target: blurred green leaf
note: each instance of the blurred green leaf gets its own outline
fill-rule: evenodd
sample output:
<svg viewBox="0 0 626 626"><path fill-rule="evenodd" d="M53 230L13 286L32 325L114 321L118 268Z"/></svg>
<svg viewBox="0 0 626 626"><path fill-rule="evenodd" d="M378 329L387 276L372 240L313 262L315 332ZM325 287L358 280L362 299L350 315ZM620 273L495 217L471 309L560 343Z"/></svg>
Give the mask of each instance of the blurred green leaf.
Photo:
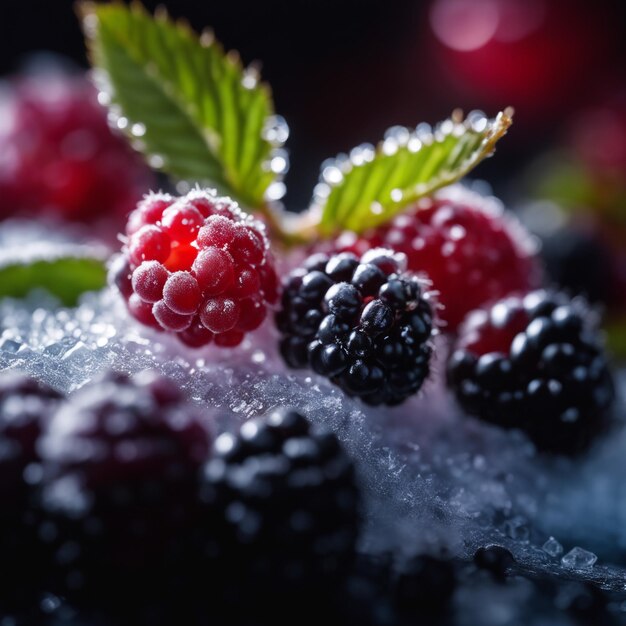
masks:
<svg viewBox="0 0 626 626"><path fill-rule="evenodd" d="M463 177L494 151L496 142L504 135L512 122L512 111L506 110L490 121L480 114L472 114L464 121L458 113L440 124L433 131L419 127L413 133L399 127L374 149L355 149L348 160L323 168L322 183L318 186L312 208L321 213L319 230L323 235L330 236L344 229L360 232L384 223L419 199Z"/></svg>
<svg viewBox="0 0 626 626"><path fill-rule="evenodd" d="M24 297L35 288L45 289L54 295L66 306L72 306L76 304L80 295L87 291L98 290L106 286L106 268L103 260L83 257L62 256L57 258L45 259L39 259L28 262L23 261L7 262L0 266L0 297Z"/></svg>
<svg viewBox="0 0 626 626"><path fill-rule="evenodd" d="M137 149L146 156L149 164L180 179L214 186L250 208L258 208L263 204L265 192L276 176L266 167L274 145L263 137L266 124L274 111L269 88L258 82L254 72L246 71L235 54L225 52L208 31L199 38L184 22L172 22L162 10L152 17L138 2L128 6L121 3L99 4L87 2L79 6L96 81L102 92L110 98L110 109Z"/></svg>

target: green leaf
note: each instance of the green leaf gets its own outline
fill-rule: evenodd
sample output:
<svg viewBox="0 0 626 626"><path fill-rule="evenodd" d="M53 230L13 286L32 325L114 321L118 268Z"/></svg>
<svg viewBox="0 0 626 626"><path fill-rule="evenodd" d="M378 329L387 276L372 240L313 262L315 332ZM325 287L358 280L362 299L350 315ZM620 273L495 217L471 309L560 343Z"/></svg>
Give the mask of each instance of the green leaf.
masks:
<svg viewBox="0 0 626 626"><path fill-rule="evenodd" d="M277 176L269 170L268 163L276 144L264 137L267 124L271 122L273 107L270 91L266 85L259 83L253 70L244 70L238 57L231 53L226 54L209 32L199 37L184 23L171 21L163 10L152 16L138 3L127 6L119 2L108 4L82 3L79 8L97 83L117 120L117 125L128 133L135 147L146 155L149 164L183 180L214 186L251 209L263 206L265 192Z"/></svg>
<svg viewBox="0 0 626 626"><path fill-rule="evenodd" d="M103 288L106 284L106 273L105 262L101 259L82 256L70 256L66 252L58 256L51 256L47 258L38 258L27 261L20 259L12 261L4 261L0 266L0 297L9 297L22 298L35 288L45 289L54 295L66 306L72 306L76 304L80 295L85 292Z"/></svg>
<svg viewBox="0 0 626 626"><path fill-rule="evenodd" d="M420 126L412 132L405 128L397 127L388 131L387 137L376 147L355 148L349 158L330 163L323 167L321 180L313 199L312 210L320 214L319 233L330 236L344 229L360 232L387 222L395 215L421 198L460 179L494 151L495 144L506 132L512 122L512 110L507 109L490 121L481 114L471 113L465 121L458 112L433 130Z"/></svg>

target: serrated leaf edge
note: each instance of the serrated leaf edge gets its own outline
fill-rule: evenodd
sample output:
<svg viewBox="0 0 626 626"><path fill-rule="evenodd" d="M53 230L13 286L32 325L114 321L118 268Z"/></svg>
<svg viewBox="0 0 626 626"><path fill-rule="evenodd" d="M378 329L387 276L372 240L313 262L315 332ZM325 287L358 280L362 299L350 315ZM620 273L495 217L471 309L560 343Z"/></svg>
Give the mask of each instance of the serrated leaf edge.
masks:
<svg viewBox="0 0 626 626"><path fill-rule="evenodd" d="M351 151L350 155L340 154L334 159L327 160L322 164L320 179L314 190L314 193L309 212L319 218L318 231L325 236L333 236L336 226L323 220L323 216L325 204L333 189L340 187L344 176L356 168L361 167L381 156L393 156L399 149L406 148L411 152L418 152L424 147L443 140L449 136L460 136L468 130L484 135L479 145L465 161L452 172L448 169L426 183L418 183L409 193L399 189L391 190L392 202L395 212L414 203L420 198L428 195L459 180L486 158L493 154L497 141L505 135L512 123L513 109L510 106L497 114L495 118L489 119L480 111L471 111L464 120L461 110L455 110L449 118L441 122L433 130L428 124L420 124L412 132L403 127L393 127L385 133L385 138L379 142L375 148L368 144L362 144ZM379 213L381 209L374 200L371 207L372 213Z"/></svg>
<svg viewBox="0 0 626 626"><path fill-rule="evenodd" d="M127 4L121 0L111 0L107 2L95 2L91 0L79 0L75 6L87 44L87 52L90 63L94 68L91 75L101 101L106 103L109 111L109 125L115 130L121 130L127 137L132 147L144 155L149 166L154 169L163 171L167 170L167 162L164 156L159 154L147 154L140 138L132 133L132 128L139 120L123 125L118 124L124 116L121 106L115 102L115 91L104 68L97 68L95 44L98 17L97 6L111 6L123 8L151 17L150 12L139 2L135 0ZM226 51L216 38L212 29L206 27L198 34L185 19L172 19L164 6L160 5L154 11L153 18L157 21L169 24L183 31L187 37L195 38L203 48L214 47L227 63L242 75L244 80L250 76L254 81L254 87L263 91L269 104L270 114L265 120L264 128L272 126L278 122L286 126L283 118L275 113L271 87L267 82L260 80L260 64L256 61L245 67L237 50ZM273 202L280 200L281 195L275 191L281 185L288 167L288 155L284 147L288 134L287 128L287 135L283 140L270 139L263 134L261 138L269 144L271 148L267 158L262 164L264 170L273 172L274 178L266 190L266 200ZM186 104L173 93L169 84L160 81L157 73L148 66L146 70L161 86L185 114L190 122L204 139L210 152L218 161L221 138L213 129L200 127ZM281 172L272 171L271 162L278 156L286 160L286 168ZM263 206L249 208L264 210ZM186 181L193 184L201 181ZM226 178L229 173L225 170Z"/></svg>

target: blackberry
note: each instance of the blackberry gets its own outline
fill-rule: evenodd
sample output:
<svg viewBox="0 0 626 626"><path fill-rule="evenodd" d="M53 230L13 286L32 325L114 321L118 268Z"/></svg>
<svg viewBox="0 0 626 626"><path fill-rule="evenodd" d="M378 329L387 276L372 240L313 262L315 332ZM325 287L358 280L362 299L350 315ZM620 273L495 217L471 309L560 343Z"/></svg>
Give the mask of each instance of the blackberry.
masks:
<svg viewBox="0 0 626 626"><path fill-rule="evenodd" d="M284 286L281 310L277 313L276 322L282 335L280 350L287 364L295 368L310 367L319 374L327 377L349 395L361 397L367 404L399 404L419 390L429 372L429 362L432 350L430 341L434 333L433 313L428 294L418 278L404 272L406 256L382 249L368 251L361 259L350 253L342 253L332 256L317 254L309 258L303 267L291 272Z"/></svg>
<svg viewBox="0 0 626 626"><path fill-rule="evenodd" d="M0 496L2 503L0 510L0 553L3 561L0 570L0 609L12 608L32 604L37 589L40 560L36 550L36 532L34 499L36 483L40 473L37 443L42 430L62 397L55 391L20 372L5 372L0 375Z"/></svg>
<svg viewBox="0 0 626 626"><path fill-rule="evenodd" d="M573 453L582 451L605 426L614 391L612 380L592 315L584 301L579 298L571 300L561 293L538 291L521 298L512 297L495 304L491 309L470 314L462 327L458 341L448 363L448 379L462 407L469 413L503 427L521 429L527 433L539 449L556 452Z"/></svg>
<svg viewBox="0 0 626 626"><path fill-rule="evenodd" d="M209 438L205 424L182 400L181 394L173 384L151 372L144 372L131 379L122 374L112 373L76 392L54 416L41 443L44 475L41 499L42 517L40 536L51 554L51 585L53 590L67 596L80 606L92 605L102 609L103 602L114 610L145 597L158 597L160 591L172 594L183 578L188 552L185 537L196 526L198 474L208 452Z"/></svg>
<svg viewBox="0 0 626 626"><path fill-rule="evenodd" d="M264 607L276 611L276 597L283 593L321 601L335 590L349 567L357 536L359 497L352 463L333 434L312 432L308 421L296 411L280 409L262 418L252 419L243 424L238 435L223 434L216 441L213 455L205 467L201 498L204 504L208 538L205 550L215 579L223 582L222 596L239 606L241 597L254 598L254 611L262 611Z"/></svg>

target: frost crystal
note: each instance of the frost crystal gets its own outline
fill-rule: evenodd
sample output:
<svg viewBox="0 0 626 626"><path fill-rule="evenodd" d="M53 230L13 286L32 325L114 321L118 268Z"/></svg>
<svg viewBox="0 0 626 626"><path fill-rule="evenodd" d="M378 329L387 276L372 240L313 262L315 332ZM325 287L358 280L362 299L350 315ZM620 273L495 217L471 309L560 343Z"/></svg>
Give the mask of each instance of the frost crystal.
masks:
<svg viewBox="0 0 626 626"><path fill-rule="evenodd" d="M553 557L559 557L563 552L563 546L552 536L543 544L542 548L544 552Z"/></svg>
<svg viewBox="0 0 626 626"><path fill-rule="evenodd" d="M577 570L589 570L594 566L598 558L595 554L579 547L576 547L562 557L561 562L565 567Z"/></svg>

